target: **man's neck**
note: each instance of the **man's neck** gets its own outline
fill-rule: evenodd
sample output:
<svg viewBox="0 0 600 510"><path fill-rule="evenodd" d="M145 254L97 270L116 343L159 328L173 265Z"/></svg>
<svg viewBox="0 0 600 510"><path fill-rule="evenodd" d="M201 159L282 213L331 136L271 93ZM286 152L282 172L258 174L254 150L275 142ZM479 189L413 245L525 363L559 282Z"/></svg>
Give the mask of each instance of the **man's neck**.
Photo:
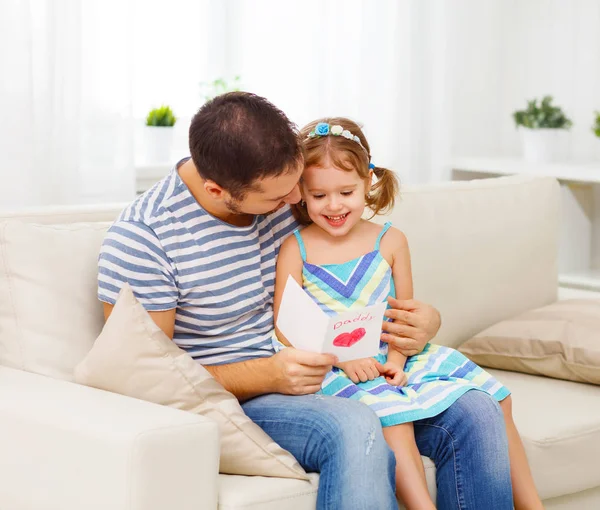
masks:
<svg viewBox="0 0 600 510"><path fill-rule="evenodd" d="M239 214L233 213L228 209L223 201L212 198L206 191L204 187L204 181L198 172L191 158L177 168L180 178L188 188L191 194L203 209L213 216L225 222L235 226L250 226L254 220L254 216L245 214Z"/></svg>

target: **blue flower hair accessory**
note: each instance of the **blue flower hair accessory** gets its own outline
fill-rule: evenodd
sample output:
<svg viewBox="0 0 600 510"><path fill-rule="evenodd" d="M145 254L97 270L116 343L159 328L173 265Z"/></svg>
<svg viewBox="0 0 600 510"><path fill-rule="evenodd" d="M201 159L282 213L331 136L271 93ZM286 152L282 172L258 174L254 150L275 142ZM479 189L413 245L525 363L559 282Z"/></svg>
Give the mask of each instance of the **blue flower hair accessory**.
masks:
<svg viewBox="0 0 600 510"><path fill-rule="evenodd" d="M313 130L307 135L307 139L322 137L331 135L334 136L342 136L347 139L354 141L357 143L366 151L365 147L362 144L359 137L353 134L349 130L345 130L341 125L331 125L327 123L322 122L317 124Z"/></svg>

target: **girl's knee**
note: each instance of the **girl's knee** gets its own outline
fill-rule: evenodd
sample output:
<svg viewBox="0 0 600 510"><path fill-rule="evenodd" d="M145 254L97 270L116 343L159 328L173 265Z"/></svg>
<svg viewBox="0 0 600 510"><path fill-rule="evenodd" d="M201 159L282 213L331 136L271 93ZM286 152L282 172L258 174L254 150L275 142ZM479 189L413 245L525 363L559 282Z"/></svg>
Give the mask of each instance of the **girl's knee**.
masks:
<svg viewBox="0 0 600 510"><path fill-rule="evenodd" d="M509 395L499 403L500 407L502 410L504 414L505 418L513 419L512 418L512 399L510 395Z"/></svg>

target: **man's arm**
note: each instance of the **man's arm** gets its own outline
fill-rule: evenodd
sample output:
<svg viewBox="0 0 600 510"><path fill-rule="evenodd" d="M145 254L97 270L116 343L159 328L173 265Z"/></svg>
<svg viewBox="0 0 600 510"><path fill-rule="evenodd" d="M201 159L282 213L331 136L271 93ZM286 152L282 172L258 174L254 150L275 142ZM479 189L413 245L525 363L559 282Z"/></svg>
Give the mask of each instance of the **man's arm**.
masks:
<svg viewBox="0 0 600 510"><path fill-rule="evenodd" d="M406 356L410 356L420 353L428 342L436 335L441 325L441 318L439 312L432 306L413 299L405 300L399 300L389 297L388 301L391 307L385 314L395 322L384 322L383 327L382 341L386 342Z"/></svg>
<svg viewBox="0 0 600 510"><path fill-rule="evenodd" d="M332 355L311 353L300 351L292 348L288 348L268 358L260 358L231 364L204 366L219 383L228 391L235 395L241 402L263 394L272 393L279 393L295 395L314 393L319 390L323 378L336 360ZM176 309L166 311L154 312L148 312L153 320L169 338L173 340ZM108 318L114 306L103 302L105 320Z"/></svg>
<svg viewBox="0 0 600 510"><path fill-rule="evenodd" d="M392 258L392 269L396 292L396 299L389 297L388 302L391 308L387 310L385 316L393 320L383 322L383 333L381 339L389 344L391 351L397 351L403 356L410 356L420 353L428 342L437 334L441 324L441 320L439 312L431 306L413 299L413 290L412 275L409 246L406 237L402 232L392 227L387 235L383 237L381 246Z"/></svg>

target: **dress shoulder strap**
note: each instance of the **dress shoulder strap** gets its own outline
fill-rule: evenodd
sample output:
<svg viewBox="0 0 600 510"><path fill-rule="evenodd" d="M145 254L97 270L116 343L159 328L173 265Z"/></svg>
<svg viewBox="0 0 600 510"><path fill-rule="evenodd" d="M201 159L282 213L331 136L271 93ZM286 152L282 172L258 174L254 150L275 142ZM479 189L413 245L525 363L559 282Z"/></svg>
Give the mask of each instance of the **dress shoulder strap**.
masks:
<svg viewBox="0 0 600 510"><path fill-rule="evenodd" d="M380 243L382 238L392 225L392 223L390 222L386 222L383 227L377 238L375 246L375 250L379 250L380 248Z"/></svg>
<svg viewBox="0 0 600 510"><path fill-rule="evenodd" d="M296 229L293 233L296 238L300 251L303 262L306 262L306 251L304 243L300 233L300 229Z"/></svg>

